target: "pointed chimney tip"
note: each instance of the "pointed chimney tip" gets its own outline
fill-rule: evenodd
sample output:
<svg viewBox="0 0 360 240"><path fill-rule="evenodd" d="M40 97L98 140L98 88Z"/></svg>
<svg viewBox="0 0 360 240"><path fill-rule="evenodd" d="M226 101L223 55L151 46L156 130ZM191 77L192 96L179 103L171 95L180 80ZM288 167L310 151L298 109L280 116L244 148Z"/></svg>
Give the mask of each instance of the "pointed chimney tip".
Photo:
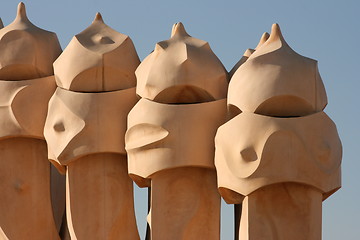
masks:
<svg viewBox="0 0 360 240"><path fill-rule="evenodd" d="M269 39L270 35L269 33L265 32L264 32L261 37L259 42L255 49L255 50L257 49L262 45Z"/></svg>
<svg viewBox="0 0 360 240"><path fill-rule="evenodd" d="M186 31L184 25L183 26L182 22L177 22L179 23L175 23L172 28L171 37L178 35L183 36L190 36Z"/></svg>
<svg viewBox="0 0 360 240"><path fill-rule="evenodd" d="M283 40L282 32L281 31L279 24L275 23L272 25L271 32L269 39L279 39Z"/></svg>
<svg viewBox="0 0 360 240"><path fill-rule="evenodd" d="M17 11L17 15L16 18L19 18L21 20L27 19L26 12L25 4L22 2L21 1L18 5Z"/></svg>
<svg viewBox="0 0 360 240"><path fill-rule="evenodd" d="M100 12L97 12L93 21L94 22L99 21L103 23L104 23L102 16Z"/></svg>

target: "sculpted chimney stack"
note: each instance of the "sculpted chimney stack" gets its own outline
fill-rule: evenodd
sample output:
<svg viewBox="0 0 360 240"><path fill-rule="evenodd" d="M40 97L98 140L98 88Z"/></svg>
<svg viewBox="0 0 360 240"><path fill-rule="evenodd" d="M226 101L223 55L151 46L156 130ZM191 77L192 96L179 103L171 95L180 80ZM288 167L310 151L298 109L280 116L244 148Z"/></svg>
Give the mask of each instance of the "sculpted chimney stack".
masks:
<svg viewBox="0 0 360 240"><path fill-rule="evenodd" d="M157 43L153 52L145 58L136 71L137 81L137 94L142 98L129 113L126 137L126 147L129 157L129 173L133 180L141 187L151 187L151 211L148 218L151 228L151 239L157 240L162 239L219 239L220 233L219 225L220 221L220 197L216 188L216 174L214 164L214 138L216 130L225 120L226 112L227 72L220 61L211 50L207 42L192 37L186 32L182 23L177 23L173 27L170 39Z"/></svg>
<svg viewBox="0 0 360 240"><path fill-rule="evenodd" d="M218 188L227 203L238 204L242 203L242 210L239 236L243 240L271 239L276 240L301 240L321 240L321 229L322 201L341 187L340 168L342 152L341 144L335 125L323 111L327 103L327 99L323 83L319 74L316 61L302 56L293 51L285 41L278 25L274 23L270 37L255 50L233 75L228 89L228 106L231 119L218 129L215 141L216 147L215 163L218 176Z"/></svg>
<svg viewBox="0 0 360 240"><path fill-rule="evenodd" d="M56 87L53 74L52 64L59 55L61 50L56 34L39 28L32 24L26 16L25 5L21 2L18 6L17 16L12 23L3 28L2 22L0 22L0 106L0 180L0 203L0 235L5 239L28 239L29 235L37 239L59 239L53 216L50 189L50 166L47 160L47 152L43 134L43 130L47 112L48 102ZM60 217L59 223L62 217L55 210L54 217Z"/></svg>
<svg viewBox="0 0 360 240"><path fill-rule="evenodd" d="M135 70L140 62L133 44L129 37L114 30L104 23L99 12L90 26L73 38L67 47L54 64L54 68L57 88L49 103L49 109L44 132L48 145L50 160L62 173L66 173L67 201L67 221L72 239L139 239L134 212L132 182L127 173L127 160L124 139L127 123L127 114L137 101L135 90L136 81Z"/></svg>

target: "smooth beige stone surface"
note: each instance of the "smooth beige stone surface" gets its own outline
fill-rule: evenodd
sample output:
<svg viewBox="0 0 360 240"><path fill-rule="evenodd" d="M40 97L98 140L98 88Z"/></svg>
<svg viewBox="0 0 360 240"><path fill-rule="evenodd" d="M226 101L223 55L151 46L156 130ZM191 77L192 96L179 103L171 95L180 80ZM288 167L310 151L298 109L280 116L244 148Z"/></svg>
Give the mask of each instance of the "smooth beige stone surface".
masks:
<svg viewBox="0 0 360 240"><path fill-rule="evenodd" d="M66 186L67 190L67 216L71 239L86 240L91 239L118 240L116 239L133 240L140 239L137 230L133 201L133 184L127 173L127 164L126 157L120 154L106 153L92 154L81 158L76 161L70 163L67 167L67 182Z"/></svg>
<svg viewBox="0 0 360 240"><path fill-rule="evenodd" d="M25 5L21 2L18 6L17 16L13 22L0 30L0 79L7 80L24 80L44 77L53 75L53 69L52 65L55 60L61 53L61 48L58 40L56 34L39 28L32 24L26 16Z"/></svg>
<svg viewBox="0 0 360 240"><path fill-rule="evenodd" d="M243 113L233 118L218 129L215 141L216 146L215 163L218 175L218 187L225 191L229 189L245 196L261 188L275 183L288 182L295 182L313 186L323 193L324 199L339 188L341 184L340 168L342 153L342 146L335 125L323 111L309 116L294 118L276 118L249 113ZM222 194L227 203L239 203L226 198L227 195Z"/></svg>
<svg viewBox="0 0 360 240"><path fill-rule="evenodd" d="M284 40L278 25L274 24L269 38L265 33L255 51L238 67L231 79L228 92L228 113L230 120L219 128L215 140L216 149L215 162L217 171L219 192L227 203L242 204L240 229L235 235L235 239L248 240L270 239L279 240L293 239L298 240L321 240L321 227L322 201L341 187L341 168L342 147L335 125L323 111L327 103L325 89L318 71L316 61L302 56L293 51Z"/></svg>
<svg viewBox="0 0 360 240"><path fill-rule="evenodd" d="M90 26L79 34L75 35L59 58L54 62L54 69L57 85L62 88L73 91L88 92L96 92L120 90L135 87L136 83L135 70L140 63L140 61L132 41L129 37L114 30L104 23L99 12Z"/></svg>
<svg viewBox="0 0 360 240"><path fill-rule="evenodd" d="M238 61L230 71L229 74L229 78L231 78L240 66L247 61L247 60L250 56L251 54L255 52L255 49L247 49L244 53L240 60Z"/></svg>
<svg viewBox="0 0 360 240"><path fill-rule="evenodd" d="M50 165L47 159L46 143L44 142L43 129L46 117L48 102L56 87L53 75L52 62L61 54L61 48L55 33L49 32L34 26L27 18L24 4L20 2L15 20L10 24L0 30L0 88L1 92L0 99L0 187L1 193L0 198L0 239L7 239L59 239L56 227L60 224L56 215L61 215L63 210L51 202L50 181L53 187L57 187L57 181L50 180Z"/></svg>
<svg viewBox="0 0 360 240"><path fill-rule="evenodd" d="M195 240L202 239L215 240L220 239L220 196L216 189L216 174L215 170L211 169L191 167L181 167L156 173L152 178L151 187L152 192L151 197L152 206L151 207L151 239L156 240L166 240L170 239L177 240Z"/></svg>
<svg viewBox="0 0 360 240"><path fill-rule="evenodd" d="M171 39L157 43L155 49L140 65L136 71L137 81L137 92L142 98L129 114L128 121L128 130L125 138L129 161L129 173L133 180L141 187L151 186L151 211L148 216L148 221L151 227L151 239L219 239L220 226L219 222L220 200L216 188L216 175L213 169L214 137L217 127L226 120L226 92L228 83L226 71L221 63L211 50L207 42L189 36L180 22L173 26Z"/></svg>
<svg viewBox="0 0 360 240"><path fill-rule="evenodd" d="M321 240L322 197L322 193L308 186L294 183L281 183L268 186L260 189L247 196L243 202L239 236L241 240L251 239L258 240Z"/></svg>
<svg viewBox="0 0 360 240"><path fill-rule="evenodd" d="M161 170L179 167L187 167L191 166L195 167L214 168L214 138L217 128L226 121L226 99L198 104L166 104L158 103L145 99L141 99L130 112L128 118L128 129L125 138L126 144L126 148L129 158L129 174L140 187L149 186L151 175Z"/></svg>
<svg viewBox="0 0 360 240"><path fill-rule="evenodd" d="M126 131L127 119L127 114L136 102L135 88L117 91L98 93L84 93L68 91L58 87L49 103L48 116L45 125L44 134L48 144L49 158L61 172L65 172L61 165L66 165L79 158L86 155L103 152L109 152L125 154L125 149L124 136Z"/></svg>
<svg viewBox="0 0 360 240"><path fill-rule="evenodd" d="M227 87L228 83L226 70L220 61L212 51L208 43L202 40L189 36L181 22L173 26L171 38L157 43L153 52L145 58L136 71L137 81L137 94L144 98L164 103L191 103L211 101L226 98Z"/></svg>
<svg viewBox="0 0 360 240"><path fill-rule="evenodd" d="M66 209L67 225L61 229L61 235L67 240L70 234L72 240L104 239L139 239L135 218L133 202L133 184L128 175L124 138L127 124L127 117L128 113L138 100L135 93L135 76L134 71L140 62L130 38L113 30L103 22L98 12L93 23L81 33L75 36L63 53L54 64L55 75L58 87L50 101L44 132L48 145L49 152L48 157L61 173L66 173Z"/></svg>
<svg viewBox="0 0 360 240"><path fill-rule="evenodd" d="M24 137L43 139L43 130L45 122L49 100L56 89L55 81L53 76L30 80L14 81L0 80L0 87L2 94L0 94L0 138L19 137L19 136Z"/></svg>
<svg viewBox="0 0 360 240"><path fill-rule="evenodd" d="M325 108L327 101L326 93L318 69L316 61L302 56L293 51L285 41L277 24L274 23L271 34L267 41L261 45L233 75L229 86L228 97L228 104L233 106L244 112L253 112L264 115L273 116L302 116L321 111Z"/></svg>
<svg viewBox="0 0 360 240"><path fill-rule="evenodd" d="M259 42L255 49L250 49L250 48L246 50L241 58L230 71L229 73L229 77L230 79L233 75L242 64L247 61L247 60L255 51L257 49L266 42L270 35L266 32L261 36L261 37Z"/></svg>
<svg viewBox="0 0 360 240"><path fill-rule="evenodd" d="M46 144L43 140L18 137L16 138L1 139L0 144L0 190L2 194L0 194L0 227L6 237L0 235L1 239L19 240L30 239L46 240L59 238L53 217L50 195L50 168L46 152Z"/></svg>

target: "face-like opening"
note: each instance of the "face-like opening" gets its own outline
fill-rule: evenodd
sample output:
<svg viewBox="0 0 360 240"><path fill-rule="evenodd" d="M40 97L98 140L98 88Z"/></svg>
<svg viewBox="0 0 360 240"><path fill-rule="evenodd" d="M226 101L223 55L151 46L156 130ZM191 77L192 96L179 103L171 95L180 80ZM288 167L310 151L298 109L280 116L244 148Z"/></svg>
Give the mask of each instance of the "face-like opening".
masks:
<svg viewBox="0 0 360 240"><path fill-rule="evenodd" d="M209 94L206 90L199 88L195 86L187 85L178 85L176 86L170 87L165 89L158 94L154 99L154 101L161 103L168 104L190 104L206 102L215 101L214 97Z"/></svg>
<svg viewBox="0 0 360 240"><path fill-rule="evenodd" d="M285 118L297 117L306 116L312 114L316 112L314 108L305 100L299 97L287 95L280 96L276 96L268 99L258 106L258 107L255 111L256 114L265 115L265 116Z"/></svg>
<svg viewBox="0 0 360 240"><path fill-rule="evenodd" d="M58 85L64 89L79 92L101 92L116 91L131 88L136 86L136 77L128 72L123 71L119 69L112 67L108 67L103 66L99 67L92 67L78 73L73 79L69 79L63 76L65 75L55 75Z"/></svg>
<svg viewBox="0 0 360 240"><path fill-rule="evenodd" d="M241 113L243 112L236 106L232 104L228 104L228 120L229 120L235 117Z"/></svg>
<svg viewBox="0 0 360 240"><path fill-rule="evenodd" d="M38 69L34 66L30 64L14 64L7 66L0 69L0 79L3 80L10 80L14 81L19 80L28 80L40 78L46 75L47 74L43 73Z"/></svg>

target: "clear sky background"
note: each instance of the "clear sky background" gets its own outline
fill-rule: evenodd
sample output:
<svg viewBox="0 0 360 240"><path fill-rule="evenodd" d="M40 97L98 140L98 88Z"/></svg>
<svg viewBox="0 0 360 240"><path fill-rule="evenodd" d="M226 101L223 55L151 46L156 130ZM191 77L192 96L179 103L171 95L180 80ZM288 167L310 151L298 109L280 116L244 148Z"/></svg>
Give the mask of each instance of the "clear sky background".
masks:
<svg viewBox="0 0 360 240"><path fill-rule="evenodd" d="M97 11L101 12L106 23L116 30L128 35L132 38L141 60L153 50L156 42L169 38L173 22L182 21L190 35L207 41L229 71L247 48L254 48L263 32L270 31L271 23L279 23L286 41L299 54L318 60L320 72L327 91L328 103L325 111L337 125L343 145L342 188L323 203L323 240L357 240L360 235L360 172L360 163L357 156L359 146L360 128L360 113L359 104L360 86L358 74L360 70L360 49L359 45L360 33L360 0L329 0L325 1L307 0L292 0L217 1L183 0L179 1L139 0L127 1L93 0L63 0L59 1L43 0L25 1L29 18L36 25L47 30L56 32L63 48L65 48L72 37L87 27L92 21ZM146 191L135 187L136 204L139 230L144 239L146 205ZM232 207L223 204L222 225L222 240L233 239L233 222ZM6 26L15 18L18 1L2 0L0 4L0 16Z"/></svg>

